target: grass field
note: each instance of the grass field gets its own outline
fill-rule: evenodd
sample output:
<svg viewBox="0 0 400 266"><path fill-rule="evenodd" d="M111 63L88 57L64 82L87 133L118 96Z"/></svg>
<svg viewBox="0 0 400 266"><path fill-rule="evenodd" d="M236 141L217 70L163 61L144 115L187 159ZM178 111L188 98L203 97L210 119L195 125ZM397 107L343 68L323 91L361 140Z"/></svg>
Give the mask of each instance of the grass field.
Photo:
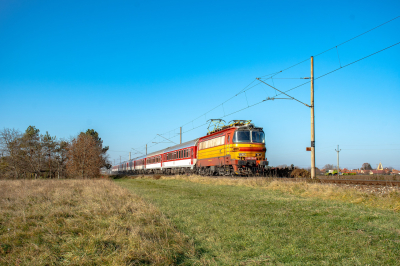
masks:
<svg viewBox="0 0 400 266"><path fill-rule="evenodd" d="M277 182L268 184L258 179L245 180L193 177L175 177L156 180L143 178L116 180L118 184L141 196L156 206L176 225L177 229L189 237L193 242L197 257L187 261L188 264L210 265L272 265L278 264L297 265L399 265L400 257L400 214L395 211L398 194L387 195L381 199L373 195L364 195L316 184L281 184ZM376 206L368 202L367 197L383 201ZM382 203L386 200L390 201L389 205Z"/></svg>
<svg viewBox="0 0 400 266"><path fill-rule="evenodd" d="M400 181L400 175L396 174L398 175L340 175L339 178L336 174L335 176L320 175L316 176L319 178L326 179L350 179L369 180L376 180L395 181Z"/></svg>
<svg viewBox="0 0 400 266"><path fill-rule="evenodd" d="M20 181L0 181L0 265L141 265L145 264L160 265L175 265L194 257L195 251L193 244L189 242L187 237L178 231L165 216L152 205L108 180L25 180Z"/></svg>

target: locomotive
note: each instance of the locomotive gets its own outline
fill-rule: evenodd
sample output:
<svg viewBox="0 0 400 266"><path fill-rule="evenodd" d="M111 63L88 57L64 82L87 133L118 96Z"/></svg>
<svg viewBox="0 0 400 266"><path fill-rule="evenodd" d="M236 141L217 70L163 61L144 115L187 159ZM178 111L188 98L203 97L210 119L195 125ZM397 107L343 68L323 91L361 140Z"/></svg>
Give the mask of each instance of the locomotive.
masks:
<svg viewBox="0 0 400 266"><path fill-rule="evenodd" d="M111 174L189 174L229 176L242 176L265 175L269 171L268 166L268 162L265 156L266 151L265 142L265 135L262 128L254 126L250 120L232 120L227 126L222 119L211 119L207 135L196 139L161 150L112 166Z"/></svg>

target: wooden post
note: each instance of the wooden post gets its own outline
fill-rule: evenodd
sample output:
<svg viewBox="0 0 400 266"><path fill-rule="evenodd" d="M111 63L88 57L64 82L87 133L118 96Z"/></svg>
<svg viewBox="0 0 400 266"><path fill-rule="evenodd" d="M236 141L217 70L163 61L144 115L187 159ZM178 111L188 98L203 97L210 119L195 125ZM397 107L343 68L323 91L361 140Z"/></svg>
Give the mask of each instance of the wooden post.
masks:
<svg viewBox="0 0 400 266"><path fill-rule="evenodd" d="M316 176L315 161L315 135L314 106L314 73L313 56L311 56L311 177L313 180Z"/></svg>

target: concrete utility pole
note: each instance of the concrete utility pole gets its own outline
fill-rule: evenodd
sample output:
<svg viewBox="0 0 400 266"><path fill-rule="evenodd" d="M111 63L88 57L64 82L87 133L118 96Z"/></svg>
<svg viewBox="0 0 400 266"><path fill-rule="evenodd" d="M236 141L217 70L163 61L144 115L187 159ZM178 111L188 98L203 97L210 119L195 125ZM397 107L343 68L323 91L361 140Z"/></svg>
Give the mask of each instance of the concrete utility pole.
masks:
<svg viewBox="0 0 400 266"><path fill-rule="evenodd" d="M131 160L131 152L129 152L129 160Z"/></svg>
<svg viewBox="0 0 400 266"><path fill-rule="evenodd" d="M342 150L339 150L339 145L337 145L337 149L334 150L337 152L337 165L338 177L339 175L340 170L339 165L339 152Z"/></svg>
<svg viewBox="0 0 400 266"><path fill-rule="evenodd" d="M182 144L182 127L180 127L180 144Z"/></svg>
<svg viewBox="0 0 400 266"><path fill-rule="evenodd" d="M120 157L120 165L121 163L121 155Z"/></svg>
<svg viewBox="0 0 400 266"><path fill-rule="evenodd" d="M311 78L310 76L311 82L311 107L310 105L311 111L311 177L313 180L316 176L315 161L315 124L314 117L315 119L314 112L314 71L313 60L313 56L311 56Z"/></svg>
<svg viewBox="0 0 400 266"><path fill-rule="evenodd" d="M146 156L147 154L147 143L146 145Z"/></svg>

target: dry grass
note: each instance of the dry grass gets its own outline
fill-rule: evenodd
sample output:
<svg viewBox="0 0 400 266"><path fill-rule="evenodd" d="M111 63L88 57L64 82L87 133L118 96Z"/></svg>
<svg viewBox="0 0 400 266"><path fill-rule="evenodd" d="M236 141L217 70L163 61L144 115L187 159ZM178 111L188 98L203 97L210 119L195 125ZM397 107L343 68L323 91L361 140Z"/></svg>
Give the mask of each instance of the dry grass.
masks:
<svg viewBox="0 0 400 266"><path fill-rule="evenodd" d="M319 198L329 200L335 200L352 203L365 205L366 206L392 210L396 211L400 211L400 191L396 188L387 188L384 193L370 193L365 190L360 191L359 189L348 187L342 187L331 184L322 184L303 181L297 182L287 181L283 181L279 179L265 178L225 178L223 177L213 178L195 175L188 176L182 175L178 176L163 176L162 179L176 179L185 180L193 182L205 184L226 185L257 187L285 192L295 195L306 197Z"/></svg>
<svg viewBox="0 0 400 266"><path fill-rule="evenodd" d="M177 231L170 222L160 211L137 196L108 180L15 180L11 181L0 181L0 264L7 265L132 265L150 264L157 265L175 265L194 256L194 248L184 235Z"/></svg>
<svg viewBox="0 0 400 266"><path fill-rule="evenodd" d="M326 179L350 179L369 180L389 181L400 181L400 175L341 175L338 177L337 175L333 176L320 175L319 178Z"/></svg>

